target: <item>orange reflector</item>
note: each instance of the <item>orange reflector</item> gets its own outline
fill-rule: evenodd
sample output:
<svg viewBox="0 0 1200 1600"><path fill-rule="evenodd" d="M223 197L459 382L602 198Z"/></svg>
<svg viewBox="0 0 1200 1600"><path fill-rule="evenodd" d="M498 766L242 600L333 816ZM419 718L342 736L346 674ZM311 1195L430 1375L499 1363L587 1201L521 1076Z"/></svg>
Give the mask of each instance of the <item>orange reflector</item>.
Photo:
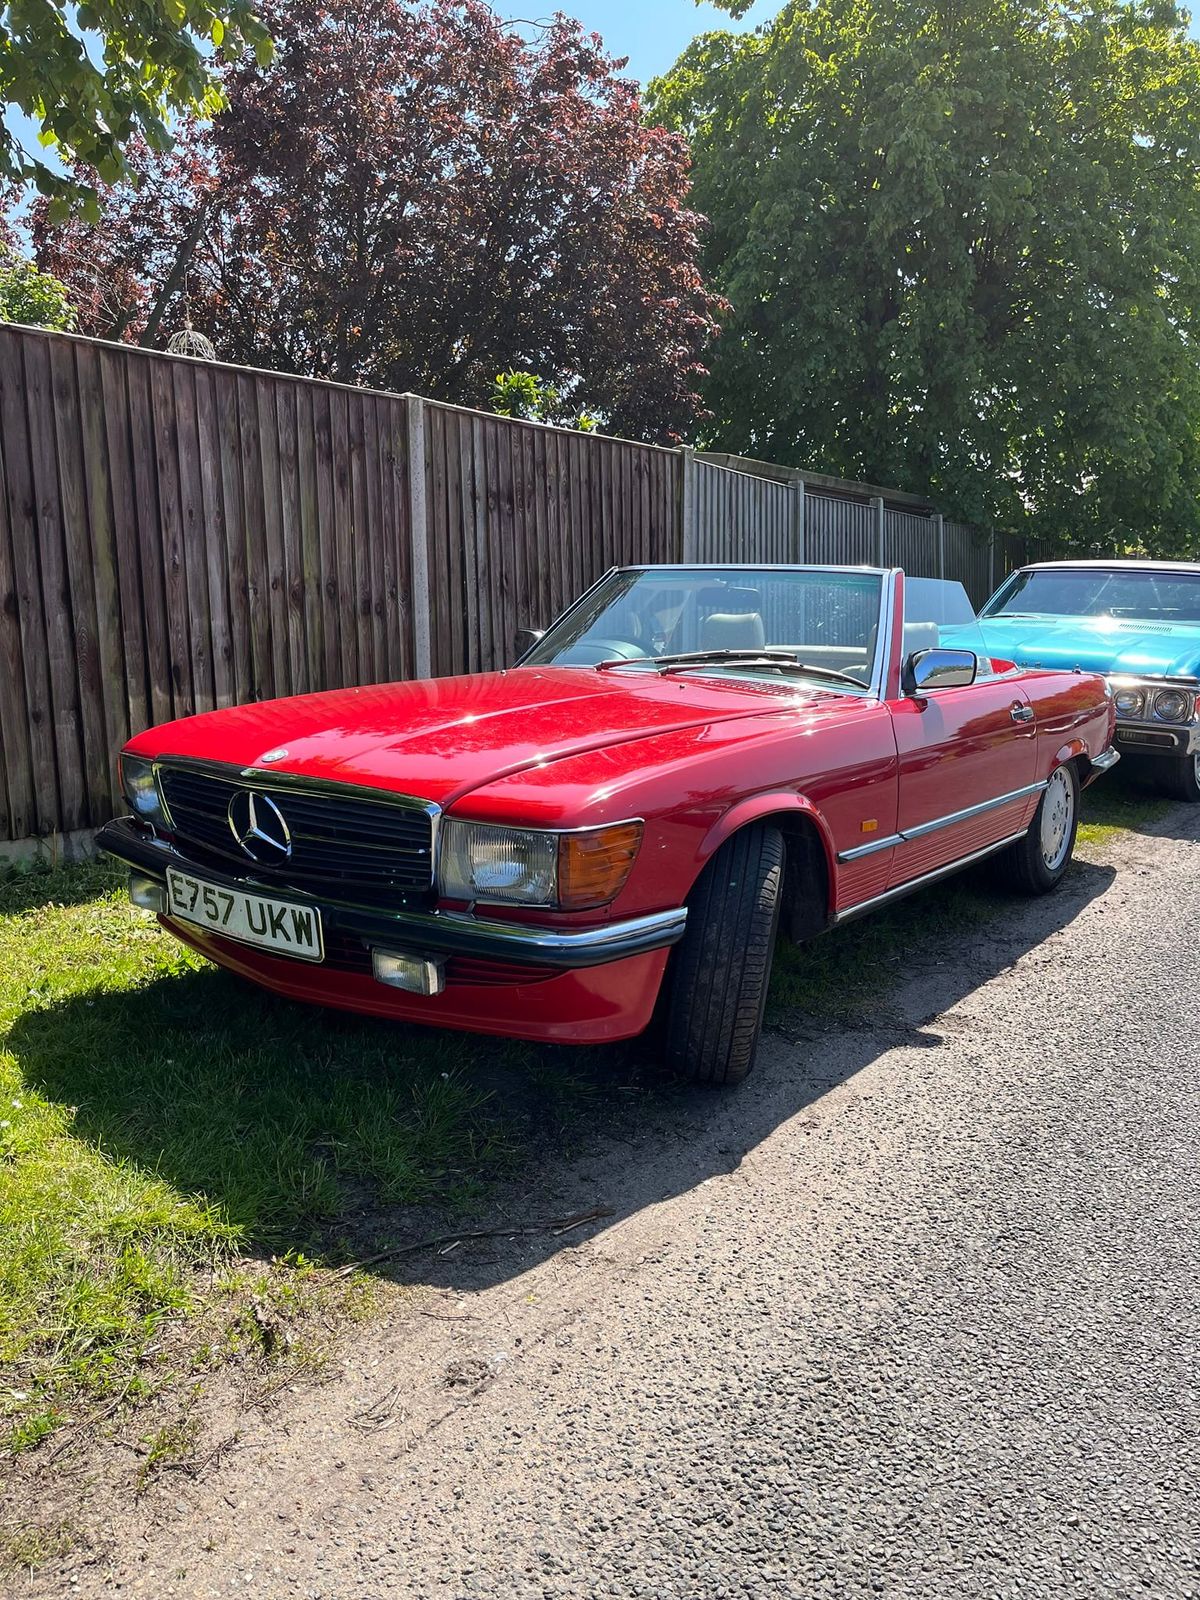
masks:
<svg viewBox="0 0 1200 1600"><path fill-rule="evenodd" d="M639 849L643 828L641 822L629 822L581 832L560 835L558 870L559 903L565 910L603 905L614 899L624 885Z"/></svg>
<svg viewBox="0 0 1200 1600"><path fill-rule="evenodd" d="M862 821L860 827L861 833L871 833L877 831L878 827L878 823L877 819L869 819Z"/></svg>

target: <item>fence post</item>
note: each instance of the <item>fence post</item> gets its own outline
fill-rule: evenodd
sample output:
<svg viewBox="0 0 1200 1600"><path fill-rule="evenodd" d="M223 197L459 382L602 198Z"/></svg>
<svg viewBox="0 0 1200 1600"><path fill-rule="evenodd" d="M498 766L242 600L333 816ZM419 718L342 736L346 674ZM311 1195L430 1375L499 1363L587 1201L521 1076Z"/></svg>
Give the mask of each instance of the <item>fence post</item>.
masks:
<svg viewBox="0 0 1200 1600"><path fill-rule="evenodd" d="M995 535L994 530L989 530L989 586L988 591L989 597L995 590Z"/></svg>
<svg viewBox="0 0 1200 1600"><path fill-rule="evenodd" d="M790 484L790 499L792 548L793 560L800 565L805 562L805 535L806 493L804 479L795 477Z"/></svg>
<svg viewBox="0 0 1200 1600"><path fill-rule="evenodd" d="M882 496L872 497L871 504L875 514L877 542L877 565L881 567L885 566L885 513L884 502Z"/></svg>
<svg viewBox="0 0 1200 1600"><path fill-rule="evenodd" d="M942 513L935 513L933 518L936 528L938 563L938 575L940 579L945 579L945 542L944 519Z"/></svg>
<svg viewBox="0 0 1200 1600"><path fill-rule="evenodd" d="M696 467L694 447L681 446L682 467L680 509L681 527L680 534L681 558L684 562L695 561L698 557L698 539L696 493Z"/></svg>
<svg viewBox="0 0 1200 1600"><path fill-rule="evenodd" d="M431 642L431 598L427 528L425 428L425 403L421 396L410 393L406 395L409 493L409 514L411 545L411 609L415 668L418 677L431 677L433 668Z"/></svg>

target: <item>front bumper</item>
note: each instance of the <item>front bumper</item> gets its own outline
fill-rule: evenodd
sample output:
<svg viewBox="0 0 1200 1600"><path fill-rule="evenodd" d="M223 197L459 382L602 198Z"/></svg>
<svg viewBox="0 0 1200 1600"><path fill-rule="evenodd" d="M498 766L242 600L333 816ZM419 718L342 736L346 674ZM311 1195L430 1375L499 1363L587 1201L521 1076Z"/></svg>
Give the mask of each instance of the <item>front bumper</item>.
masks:
<svg viewBox="0 0 1200 1600"><path fill-rule="evenodd" d="M1114 738L1116 744L1124 754L1131 755L1188 757L1200 753L1200 724L1169 725L1157 720L1118 718Z"/></svg>
<svg viewBox="0 0 1200 1600"><path fill-rule="evenodd" d="M364 945L439 955L455 955L566 971L600 966L671 947L683 934L687 908L679 908L581 929L500 921L457 912L400 910L393 913L344 904L331 899L303 894L279 884L256 883L251 877L236 877L194 860L129 817L106 823L96 835L99 848L139 873L165 885L167 868L176 866L220 887L257 888L263 893L319 908L325 927L363 941Z"/></svg>

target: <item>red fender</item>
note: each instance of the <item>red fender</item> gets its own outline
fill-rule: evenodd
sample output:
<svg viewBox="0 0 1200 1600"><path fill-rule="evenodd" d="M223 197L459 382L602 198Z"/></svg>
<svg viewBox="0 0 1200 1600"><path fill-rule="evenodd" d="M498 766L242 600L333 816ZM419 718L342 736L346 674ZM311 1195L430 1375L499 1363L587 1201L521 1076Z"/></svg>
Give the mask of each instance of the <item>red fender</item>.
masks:
<svg viewBox="0 0 1200 1600"><path fill-rule="evenodd" d="M815 826L825 852L831 909L836 902L836 849L827 823L815 806L804 796L787 791L758 794L739 801L728 809L711 828L701 844L697 859L697 874L722 844L737 831L751 823L781 814L791 814L807 818Z"/></svg>

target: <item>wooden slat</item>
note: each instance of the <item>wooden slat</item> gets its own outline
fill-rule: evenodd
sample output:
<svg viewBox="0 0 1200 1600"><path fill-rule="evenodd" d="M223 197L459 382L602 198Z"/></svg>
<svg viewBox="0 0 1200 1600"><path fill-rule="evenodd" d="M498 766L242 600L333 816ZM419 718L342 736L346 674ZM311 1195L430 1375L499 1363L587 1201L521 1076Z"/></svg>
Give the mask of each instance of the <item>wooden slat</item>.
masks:
<svg viewBox="0 0 1200 1600"><path fill-rule="evenodd" d="M37 827L35 784L30 737L30 722L24 689L25 672L21 636L20 607L10 523L9 498L11 491L8 457L25 449L25 435L23 427L10 435L0 429L0 760L3 764L0 803L3 837L20 839L34 833ZM5 386L4 359L7 351L0 347L0 386Z"/></svg>
<svg viewBox="0 0 1200 1600"><path fill-rule="evenodd" d="M340 683L349 686L359 682L359 670L350 483L348 397L344 392L332 391L330 396L333 460L333 516L338 602L337 611L340 654Z"/></svg>
<svg viewBox="0 0 1200 1600"><path fill-rule="evenodd" d="M334 473L330 392L324 388L313 392L315 462L323 624L323 687L333 687L342 683L340 632L340 609L334 505Z"/></svg>
<svg viewBox="0 0 1200 1600"><path fill-rule="evenodd" d="M228 532L221 456L222 450L213 372L199 363L194 369L196 420L202 502L199 526L193 532L189 552L189 564L205 566L213 703L221 708L234 703L236 695L233 633L230 613Z"/></svg>
<svg viewBox="0 0 1200 1600"><path fill-rule="evenodd" d="M303 677L298 687L306 692L320 687L323 681L324 611L322 600L320 540L313 389L308 385L296 385L296 406L297 464L299 479L300 553L301 580L303 588L303 633L304 655Z"/></svg>
<svg viewBox="0 0 1200 1600"><path fill-rule="evenodd" d="M280 697L289 693L291 678L288 655L287 585L284 554L283 519L280 467L280 437L276 403L281 384L261 375L256 381L263 496L263 522L266 568L266 607L269 619L272 693Z"/></svg>
<svg viewBox="0 0 1200 1600"><path fill-rule="evenodd" d="M191 660L194 709L198 711L211 710L218 704L214 674L206 526L195 381L197 369L189 363L169 364L175 409L179 468L180 522Z"/></svg>
<svg viewBox="0 0 1200 1600"><path fill-rule="evenodd" d="M191 648L179 476L179 440L172 379L172 363L157 360L151 364L150 375L155 471L157 477L169 679L175 716L190 715L196 708L191 665Z"/></svg>
<svg viewBox="0 0 1200 1600"><path fill-rule="evenodd" d="M366 510L361 539L370 561L370 622L372 638L373 682L384 682L390 678L387 633L387 583L384 565L385 536L381 521L383 500L382 465L383 450L381 435L383 404L372 396L364 395L364 472L366 488Z"/></svg>
<svg viewBox="0 0 1200 1600"><path fill-rule="evenodd" d="M352 394L347 397L350 536L350 548L354 603L354 623L358 669L356 682L368 683L376 680L373 646L371 568L366 519L365 444L364 395Z"/></svg>
<svg viewBox="0 0 1200 1600"><path fill-rule="evenodd" d="M305 619L305 579L302 554L301 491L297 433L297 385L276 384L276 409L278 433L278 465L280 484L280 509L282 544L282 584L280 597L286 656L287 693L299 693L305 685L307 674L304 637Z"/></svg>
<svg viewBox="0 0 1200 1600"><path fill-rule="evenodd" d="M83 690L97 695L101 704L104 748L104 779L108 787L91 796L93 817L121 808L121 797L114 755L131 735L122 634L122 609L114 519L112 474L107 442L105 405L99 353L95 347L81 342L75 348L79 398L81 455L84 475L90 545L88 553L94 582L99 668L99 683ZM112 804L103 806L105 796Z"/></svg>
<svg viewBox="0 0 1200 1600"><path fill-rule="evenodd" d="M253 651L245 510L246 499L242 473L241 420L238 382L235 374L218 369L214 373L217 424L220 437L220 471L221 501L224 517L233 695L236 703L243 703L254 697Z"/></svg>
<svg viewBox="0 0 1200 1600"><path fill-rule="evenodd" d="M51 695L53 737L57 769L61 824L66 831L82 828L90 818L85 783L84 756L69 577L65 547L58 476L57 445L51 385L49 344L32 336L25 343L26 408L29 419L34 512Z"/></svg>
<svg viewBox="0 0 1200 1600"><path fill-rule="evenodd" d="M256 699L270 698L276 692L271 638L270 583L265 516L264 474L261 448L257 385L251 376L239 375L237 384L240 437L243 523L246 551L246 576L250 655L250 696Z"/></svg>

